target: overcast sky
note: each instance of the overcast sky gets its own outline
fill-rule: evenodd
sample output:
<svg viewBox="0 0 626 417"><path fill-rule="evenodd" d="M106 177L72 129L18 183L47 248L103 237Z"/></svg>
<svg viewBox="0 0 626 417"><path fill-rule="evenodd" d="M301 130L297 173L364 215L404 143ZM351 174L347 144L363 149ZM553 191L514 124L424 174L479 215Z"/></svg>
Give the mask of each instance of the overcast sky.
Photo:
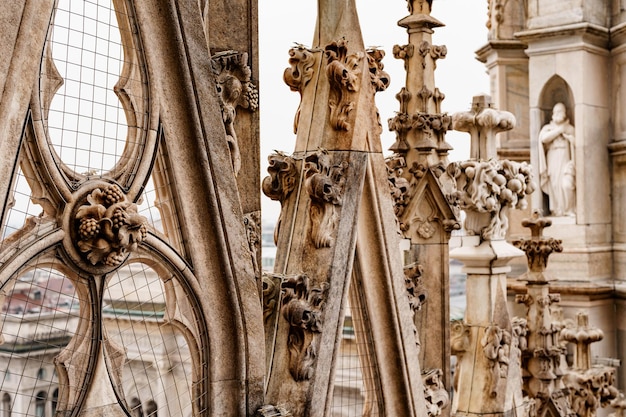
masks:
<svg viewBox="0 0 626 417"><path fill-rule="evenodd" d="M295 43L311 45L316 17L317 2L312 0L259 0L261 127L261 177L266 177L267 157L274 149L291 153L295 144L295 136L292 131L293 117L299 102L299 94L290 91L282 79L283 70L288 66L288 50ZM484 65L476 60L474 52L487 42L487 0L434 0L432 15L447 26L435 29L433 44L447 46L448 53L446 58L438 61L435 76L436 86L447 96L442 105L442 111L450 113L468 110L473 96L482 93L489 93L488 79ZM405 76L402 61L394 59L391 51L394 45L408 43L408 36L405 29L397 26L397 21L408 15L406 0L356 0L365 46L378 46L387 53L383 61L386 70L391 76L391 85L386 91L377 94L376 100L384 130L382 137L383 149L387 149L394 141L395 135L387 130L387 120L399 109L395 94L404 86ZM449 154L452 161L469 158L469 137L468 133L452 132L447 134L447 141L456 149ZM274 221L280 210L279 204L262 195L263 221Z"/></svg>

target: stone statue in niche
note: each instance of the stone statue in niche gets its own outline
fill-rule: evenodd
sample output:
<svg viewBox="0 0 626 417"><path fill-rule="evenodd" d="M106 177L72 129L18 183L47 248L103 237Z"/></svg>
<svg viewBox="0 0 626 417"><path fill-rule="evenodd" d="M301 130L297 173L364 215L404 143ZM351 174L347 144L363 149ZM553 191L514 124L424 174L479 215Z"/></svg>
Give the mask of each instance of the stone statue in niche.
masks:
<svg viewBox="0 0 626 417"><path fill-rule="evenodd" d="M549 196L549 209L552 216L575 216L575 187L574 128L570 123L566 113L566 106L562 103L557 103L553 109L551 122L544 126L539 133L539 163L541 190Z"/></svg>

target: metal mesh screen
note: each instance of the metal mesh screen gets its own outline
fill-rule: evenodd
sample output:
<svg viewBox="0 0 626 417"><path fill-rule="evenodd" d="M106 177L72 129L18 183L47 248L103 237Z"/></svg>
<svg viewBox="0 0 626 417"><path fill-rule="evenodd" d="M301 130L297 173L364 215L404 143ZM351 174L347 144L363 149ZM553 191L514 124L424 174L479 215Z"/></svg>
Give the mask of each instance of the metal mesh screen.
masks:
<svg viewBox="0 0 626 417"><path fill-rule="evenodd" d="M8 283L3 289L6 294L3 301L0 316L2 324L1 332L4 342L0 347L0 416L49 416L55 412L60 388L54 360L70 341L79 327L79 303L73 283L60 272L48 267L36 267Z"/></svg>
<svg viewBox="0 0 626 417"><path fill-rule="evenodd" d="M59 0L55 13L52 33L49 39L53 62L59 74L43 73L43 77L54 78L60 76L63 82L51 101L48 116L48 133L50 142L63 163L76 173L98 175L112 168L120 158L127 144L127 137L132 141L132 136L128 135L128 121L119 96L122 85L121 75L125 66L137 65L130 60L125 61L120 28L117 23L116 13L110 0L85 0L81 1ZM124 74L134 74L140 71L125 70Z"/></svg>
<svg viewBox="0 0 626 417"><path fill-rule="evenodd" d="M150 409L162 416L189 416L192 410L191 387L192 363L190 349L181 331L168 320L165 307L165 292L161 279L154 270L141 263L132 263L124 266L111 277L104 295L103 315L105 338L124 348L126 357L122 372L122 386L124 397L136 414L143 413Z"/></svg>

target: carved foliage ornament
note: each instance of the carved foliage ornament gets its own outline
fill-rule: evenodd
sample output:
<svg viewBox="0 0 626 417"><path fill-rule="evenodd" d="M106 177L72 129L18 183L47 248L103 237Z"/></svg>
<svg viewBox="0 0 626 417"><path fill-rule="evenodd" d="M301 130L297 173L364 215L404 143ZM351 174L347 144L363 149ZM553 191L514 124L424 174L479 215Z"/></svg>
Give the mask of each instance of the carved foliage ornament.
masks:
<svg viewBox="0 0 626 417"><path fill-rule="evenodd" d="M342 195L346 179L344 173L349 164L346 160L337 165L332 163L331 158L327 151L321 150L305 158L305 175L306 187L311 199L310 211L311 225L311 237L316 248L331 247L334 242L334 237L339 219L339 212L338 208L342 203Z"/></svg>
<svg viewBox="0 0 626 417"><path fill-rule="evenodd" d="M406 153L411 147L406 140L406 132L413 129L422 132L428 137L436 136L438 138L442 138L445 133L452 128L452 117L446 113L438 114L432 114L424 112L418 112L410 115L403 112L399 112L392 118L388 119L388 126L390 131L395 131L398 136L394 145L390 149L396 152ZM423 102L423 107L425 107L425 99L432 97L432 92L425 90L420 92L420 97ZM402 108L402 101L406 98L400 95L401 105Z"/></svg>
<svg viewBox="0 0 626 417"><path fill-rule="evenodd" d="M332 127L337 130L349 131L351 126L348 120L349 115L355 106L354 97L355 93L359 90L359 77L361 70L358 63L363 59L363 54L359 52L348 54L347 42L343 39L326 45L325 52L327 63L326 71L330 86L329 106L331 111L330 114L330 122Z"/></svg>
<svg viewBox="0 0 626 417"><path fill-rule="evenodd" d="M241 168L241 159L236 131L234 126L236 117L236 108L240 107L255 111L258 107L258 92L251 80L251 71L247 63L249 54L233 51L226 51L213 55L212 60L212 69L216 76L218 94L228 143L230 148L233 167L236 176Z"/></svg>
<svg viewBox="0 0 626 417"><path fill-rule="evenodd" d="M268 155L268 160L269 164L268 169L269 176L264 178L262 185L262 189L265 195L274 200L280 201L282 209L287 198L295 188L298 178L298 172L295 159L282 153ZM274 234L274 241L276 244L283 214L281 210L280 216L276 224Z"/></svg>
<svg viewBox="0 0 626 417"><path fill-rule="evenodd" d="M433 369L422 373L422 379L424 386L424 393L428 415L429 417L433 417L441 415L443 409L449 405L450 400L448 392L445 387L442 380L443 373L441 369Z"/></svg>
<svg viewBox="0 0 626 417"><path fill-rule="evenodd" d="M314 65L316 60L315 55L315 51L299 44L289 50L289 61L290 67L285 70L283 76L285 83L289 86L292 91L298 91L301 96L305 87L313 77L314 73ZM297 133L300 111L300 106L299 106L294 119L294 133Z"/></svg>
<svg viewBox="0 0 626 417"><path fill-rule="evenodd" d="M412 44L405 45L394 45L392 52L395 58L404 60L404 69L407 70L408 68L408 62L411 57L413 57L414 53L415 46Z"/></svg>
<svg viewBox="0 0 626 417"><path fill-rule="evenodd" d="M371 81L374 87L376 92L380 92L386 90L390 83L390 77L388 73L383 70L384 66L382 60L386 53L380 49L372 48L367 50L367 58Z"/></svg>
<svg viewBox="0 0 626 417"><path fill-rule="evenodd" d="M476 161L454 162L450 164L445 174L456 182L456 190L452 196L448 196L449 201L456 201L460 208L467 211L465 226L470 234L480 234L483 239L487 240L504 239L508 228L508 208L515 208L524 209L527 204L525 197L534 191L535 186L532 180L532 170L530 165L525 162L503 161L493 159L488 161Z"/></svg>
<svg viewBox="0 0 626 417"><path fill-rule="evenodd" d="M501 378L506 378L508 373L509 360L511 345L511 336L510 332L495 325L486 328L481 343L484 355L490 361L491 374L490 378L491 384L490 394L493 398L498 395L497 388L498 383Z"/></svg>
<svg viewBox="0 0 626 417"><path fill-rule="evenodd" d="M147 219L137 213L137 205L129 202L119 186L111 184L93 190L86 198L87 203L80 206L75 214L76 245L85 258L94 266L103 265L114 267L120 265L129 253L137 249L137 245L145 239L147 231L146 227Z"/></svg>
<svg viewBox="0 0 626 417"><path fill-rule="evenodd" d="M317 353L318 338L322 325L322 312L326 299L328 286L325 282L319 287L313 288L306 275L298 275L298 276L286 279L282 285L283 291L282 314L289 324L288 348L290 353L289 364L289 369L294 380L299 381L307 380L312 377Z"/></svg>

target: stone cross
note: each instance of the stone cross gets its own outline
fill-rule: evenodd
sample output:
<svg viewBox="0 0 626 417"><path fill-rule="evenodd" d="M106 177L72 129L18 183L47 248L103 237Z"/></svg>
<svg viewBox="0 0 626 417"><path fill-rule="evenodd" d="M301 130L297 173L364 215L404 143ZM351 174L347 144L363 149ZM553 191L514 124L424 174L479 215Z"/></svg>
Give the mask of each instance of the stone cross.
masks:
<svg viewBox="0 0 626 417"><path fill-rule="evenodd" d="M471 137L470 154L470 158L477 160L483 159L486 160L497 157L497 148L496 135L497 133L510 130L514 128L516 123L514 115L510 112L497 110L492 107L491 97L487 95L479 95L473 97L472 106L469 112L459 112L452 115L452 129L470 133Z"/></svg>
<svg viewBox="0 0 626 417"><path fill-rule="evenodd" d="M574 368L580 370L586 370L591 369L591 349L590 345L595 342L602 340L604 336L602 330L589 326L589 318L587 313L583 312L579 312L577 315L577 327L569 329L564 329L561 334L563 339L576 345L574 360Z"/></svg>

